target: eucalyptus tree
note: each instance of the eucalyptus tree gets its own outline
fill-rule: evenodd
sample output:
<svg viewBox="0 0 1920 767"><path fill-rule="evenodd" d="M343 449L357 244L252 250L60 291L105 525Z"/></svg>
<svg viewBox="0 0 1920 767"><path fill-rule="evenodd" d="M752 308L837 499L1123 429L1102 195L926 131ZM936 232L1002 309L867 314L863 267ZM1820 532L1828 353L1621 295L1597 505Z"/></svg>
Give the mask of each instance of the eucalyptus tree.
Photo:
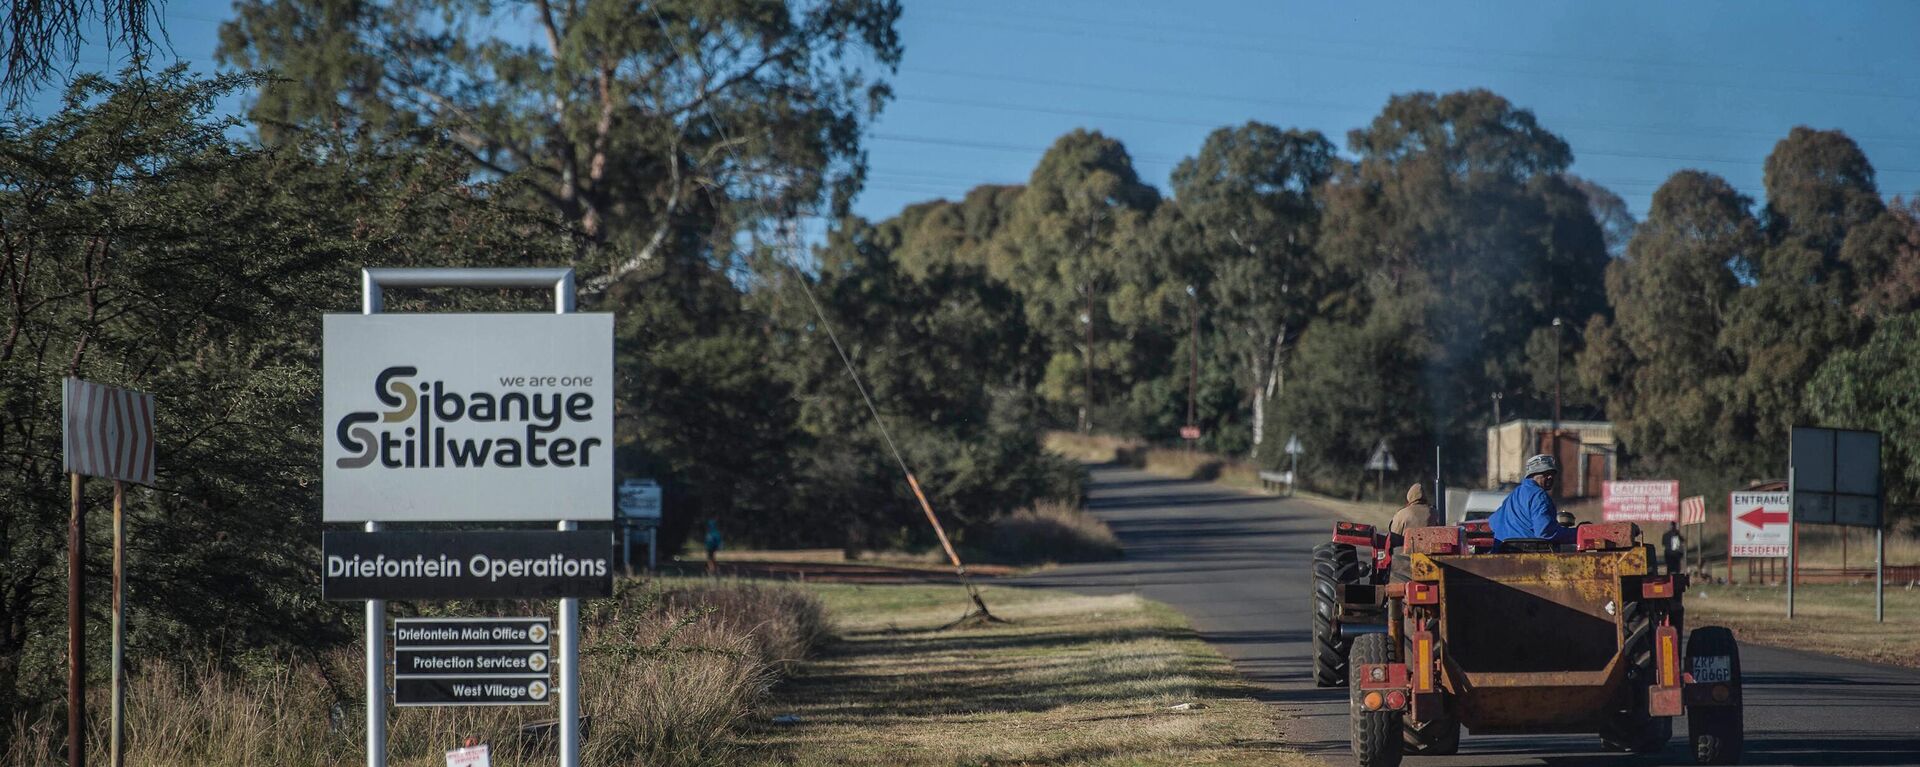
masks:
<svg viewBox="0 0 1920 767"><path fill-rule="evenodd" d="M1268 401L1280 393L1284 380L1285 356L1315 313L1327 272L1316 248L1323 203L1321 189L1336 167L1335 147L1316 131L1287 130L1251 121L1243 126L1219 129L1210 134L1196 156L1181 161L1171 176L1180 234L1167 244L1184 252L1177 267L1195 288L1197 306L1231 352L1251 407L1251 450L1256 458L1264 441Z"/></svg>
<svg viewBox="0 0 1920 767"><path fill-rule="evenodd" d="M884 78L899 62L898 0L669 0L650 4L604 0L531 0L490 4L449 0L237 0L234 19L222 26L219 56L226 65L274 73L283 79L261 90L250 113L269 143L303 132L324 132L372 142L446 143L480 176L529 175L531 198L577 226L591 242L615 244L592 282L602 284L631 273L730 264L736 233L766 215L782 219L822 208L843 209L864 178L861 130L890 97Z"/></svg>

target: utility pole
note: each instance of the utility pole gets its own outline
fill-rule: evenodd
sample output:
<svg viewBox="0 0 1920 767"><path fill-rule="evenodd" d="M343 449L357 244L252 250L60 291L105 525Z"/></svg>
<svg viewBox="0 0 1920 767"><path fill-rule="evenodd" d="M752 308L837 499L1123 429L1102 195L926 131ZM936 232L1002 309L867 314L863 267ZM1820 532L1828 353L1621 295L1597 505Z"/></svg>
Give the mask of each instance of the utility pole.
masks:
<svg viewBox="0 0 1920 767"><path fill-rule="evenodd" d="M1503 436L1501 432L1501 401L1504 395L1498 391L1491 394L1493 410L1495 449L1495 461L1489 488L1497 488L1502 480L1504 465Z"/></svg>
<svg viewBox="0 0 1920 767"><path fill-rule="evenodd" d="M1552 428L1554 453L1558 453L1559 434L1561 419L1561 383L1560 368L1561 346L1561 333L1562 321L1558 316L1552 320L1554 332L1554 402Z"/></svg>
<svg viewBox="0 0 1920 767"><path fill-rule="evenodd" d="M1189 393L1186 425L1191 428L1196 426L1196 403L1198 356L1198 315L1197 294L1194 285L1187 285L1186 291L1190 298L1190 313L1191 317Z"/></svg>
<svg viewBox="0 0 1920 767"><path fill-rule="evenodd" d="M1085 327L1084 384L1085 388L1081 422L1081 433L1091 434L1091 426L1093 394L1093 361L1094 349L1092 284L1084 285L1085 299L1085 314L1083 320Z"/></svg>

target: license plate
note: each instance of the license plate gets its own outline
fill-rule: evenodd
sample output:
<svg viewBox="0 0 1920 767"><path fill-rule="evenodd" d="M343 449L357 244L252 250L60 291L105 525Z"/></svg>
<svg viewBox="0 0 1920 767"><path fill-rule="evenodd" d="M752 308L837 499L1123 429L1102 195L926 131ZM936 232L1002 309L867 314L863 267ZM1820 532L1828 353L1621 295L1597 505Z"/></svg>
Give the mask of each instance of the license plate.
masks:
<svg viewBox="0 0 1920 767"><path fill-rule="evenodd" d="M1727 682L1731 680L1732 665L1730 656L1700 656L1692 659L1692 674L1696 683L1712 683Z"/></svg>

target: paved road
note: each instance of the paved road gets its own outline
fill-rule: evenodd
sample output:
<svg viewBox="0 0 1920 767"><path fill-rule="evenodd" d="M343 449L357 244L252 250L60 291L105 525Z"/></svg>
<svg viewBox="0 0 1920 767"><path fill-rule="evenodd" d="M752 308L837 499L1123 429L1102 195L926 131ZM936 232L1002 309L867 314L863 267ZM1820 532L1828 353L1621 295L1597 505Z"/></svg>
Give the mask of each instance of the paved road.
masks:
<svg viewBox="0 0 1920 767"><path fill-rule="evenodd" d="M1326 512L1297 502L1251 495L1208 483L1172 480L1135 470L1102 467L1094 470L1089 506L1113 527L1127 551L1124 561L1062 568L1021 582L1091 593L1136 592L1174 605L1261 690L1261 698L1290 713L1283 737L1332 764L1350 764L1344 689L1316 689L1309 679L1309 548L1330 535ZM1748 765L1920 765L1920 672L1776 649L1748 647L1742 649L1747 686ZM1663 758L1635 758L1599 751L1595 736L1465 736L1460 756L1407 759L1413 766L1689 764L1682 723Z"/></svg>

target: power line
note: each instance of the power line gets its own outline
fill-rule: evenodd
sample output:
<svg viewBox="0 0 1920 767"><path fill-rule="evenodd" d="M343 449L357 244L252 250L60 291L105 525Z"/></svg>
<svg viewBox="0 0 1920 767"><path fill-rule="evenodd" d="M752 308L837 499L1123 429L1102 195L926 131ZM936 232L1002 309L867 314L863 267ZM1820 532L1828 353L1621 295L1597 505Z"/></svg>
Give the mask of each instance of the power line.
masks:
<svg viewBox="0 0 1920 767"><path fill-rule="evenodd" d="M1678 86L1724 90L1729 89L1897 100L1920 103L1920 98L1912 94L1777 86L1766 86L1737 83L1693 81L1669 78L1653 78L1584 73L1556 72L1531 68L1519 69L1474 63L1431 61L1381 56L1277 50L1267 46L1137 35L1098 35L1102 39L1118 39L1136 42L1200 48L1215 52L1226 49L1272 56L1305 56L1370 63L1404 64L1429 68L1443 68L1513 74L1607 81L1641 85ZM949 19L955 23L1026 33L1084 38L1097 37L1082 30L1021 26L955 14Z"/></svg>
<svg viewBox="0 0 1920 767"><path fill-rule="evenodd" d="M1367 39L1363 40L1330 38L1323 35L1286 35L1264 30L1260 35L1251 35L1217 27L1203 27L1173 23L1160 18L1151 21L1114 19L1110 16L1055 16L994 9L993 15L1065 23L1077 26L1087 25L1183 32L1264 42L1285 39L1311 45L1328 45L1374 49L1405 50L1422 50L1478 56L1488 55L1561 61L1582 61L1613 66L1631 66L1688 69L1714 69L1744 73L1755 72L1822 77L1870 77L1878 79L1916 79L1914 75L1889 71L1859 70L1835 71L1725 65L1715 62L1638 59L1583 55L1570 55L1563 51L1517 50L1396 40ZM934 12L961 15L961 9L936 8ZM978 10L982 5L971 0L964 10ZM1907 63L1920 64L1920 59L1906 59Z"/></svg>

